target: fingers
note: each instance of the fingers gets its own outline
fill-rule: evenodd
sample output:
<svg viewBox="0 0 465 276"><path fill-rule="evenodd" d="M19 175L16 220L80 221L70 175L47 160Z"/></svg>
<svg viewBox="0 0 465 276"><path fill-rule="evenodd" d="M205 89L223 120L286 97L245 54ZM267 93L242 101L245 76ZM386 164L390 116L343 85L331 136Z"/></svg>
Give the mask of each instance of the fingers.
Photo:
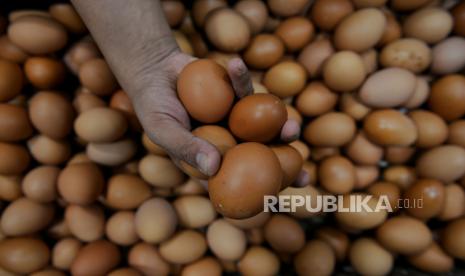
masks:
<svg viewBox="0 0 465 276"><path fill-rule="evenodd" d="M228 66L228 73L233 85L234 91L235 89L236 95L240 98L249 95L253 93L253 88L250 74L247 68L242 59L238 58L234 58L229 61Z"/></svg>
<svg viewBox="0 0 465 276"><path fill-rule="evenodd" d="M280 137L282 141L287 142L291 142L297 140L300 135L300 126L297 121L290 119L288 120L287 120L282 129Z"/></svg>

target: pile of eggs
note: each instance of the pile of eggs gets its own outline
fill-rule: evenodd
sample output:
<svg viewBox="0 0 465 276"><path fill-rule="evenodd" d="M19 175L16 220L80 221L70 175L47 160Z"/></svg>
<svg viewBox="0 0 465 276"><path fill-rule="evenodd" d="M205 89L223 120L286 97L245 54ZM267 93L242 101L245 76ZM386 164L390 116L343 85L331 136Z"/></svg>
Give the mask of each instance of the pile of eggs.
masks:
<svg viewBox="0 0 465 276"><path fill-rule="evenodd" d="M428 273L447 273L465 257L465 2L429 0L246 0L229 3L225 0L197 0L187 4L181 1L168 0L160 2L180 49L200 59L185 67L177 82L178 95L192 119L192 133L216 146L224 158L218 173L210 179L185 162L177 166L161 147L151 141L143 131L128 97L121 88L79 16L69 3L52 4L47 10L14 10L0 20L0 274L45 276L66 275L220 275L224 273L238 273L246 275L274 275L288 273L302 275L329 275L342 269L364 275L388 275L398 261ZM349 195L374 196L367 202L370 207L377 204L376 197L387 196L395 211L313 213L301 207L290 213L262 213L264 194L316 197L329 194L343 196L345 206ZM233 57L241 57L251 71L254 94L237 100L224 67ZM279 131L288 118L300 123L302 136L288 145L279 140ZM424 206L397 207L398 202L421 200ZM301 170L306 171L305 183L294 185ZM212 89L200 89L199 82ZM201 182L208 179L208 188Z"/></svg>

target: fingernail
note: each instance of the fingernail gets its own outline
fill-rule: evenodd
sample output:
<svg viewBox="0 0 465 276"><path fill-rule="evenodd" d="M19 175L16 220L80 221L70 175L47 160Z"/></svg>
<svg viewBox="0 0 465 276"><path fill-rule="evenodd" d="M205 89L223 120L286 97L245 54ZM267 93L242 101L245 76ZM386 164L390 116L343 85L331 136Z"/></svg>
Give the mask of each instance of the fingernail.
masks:
<svg viewBox="0 0 465 276"><path fill-rule="evenodd" d="M199 152L196 156L196 161L197 165L201 172L207 175L211 175L210 174L209 172L211 171L210 167L210 162L208 156L208 155L203 152Z"/></svg>

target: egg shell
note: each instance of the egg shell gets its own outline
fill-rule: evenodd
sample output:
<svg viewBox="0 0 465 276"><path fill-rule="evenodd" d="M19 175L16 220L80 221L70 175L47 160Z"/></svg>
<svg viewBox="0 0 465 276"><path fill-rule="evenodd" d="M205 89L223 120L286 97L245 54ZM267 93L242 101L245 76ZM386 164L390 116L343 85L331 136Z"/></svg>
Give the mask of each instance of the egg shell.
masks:
<svg viewBox="0 0 465 276"><path fill-rule="evenodd" d="M260 246L252 246L248 248L246 252L237 265L237 269L241 274L246 275L274 275L278 273L280 268L280 262L278 258L274 252L264 247Z"/></svg>
<svg viewBox="0 0 465 276"><path fill-rule="evenodd" d="M227 2L224 0L201 0L199 1L195 1L193 5L192 6L192 17L196 25L200 27L203 27L207 16L210 12L218 8L225 7L227 6Z"/></svg>
<svg viewBox="0 0 465 276"><path fill-rule="evenodd" d="M52 17L59 22L68 30L74 33L78 33L78 34L86 32L86 27L84 23L72 5L67 3L59 3L49 6L49 12Z"/></svg>
<svg viewBox="0 0 465 276"><path fill-rule="evenodd" d="M284 54L284 44L278 36L271 34L258 34L253 38L243 54L243 58L247 65L255 69L266 69L274 65L281 59ZM247 3L252 1L242 1L238 3Z"/></svg>
<svg viewBox="0 0 465 276"><path fill-rule="evenodd" d="M130 99L126 92L120 89L115 92L112 96L110 100L109 106L112 108L122 111L127 118L130 125L134 130L140 130L142 129L139 121L136 115L134 108Z"/></svg>
<svg viewBox="0 0 465 276"><path fill-rule="evenodd" d="M426 79L422 77L417 77L415 88L413 94L409 100L404 104L405 107L411 109L419 107L424 103L425 103L427 99L430 94L430 87Z"/></svg>
<svg viewBox="0 0 465 276"><path fill-rule="evenodd" d="M75 109L79 114L94 108L102 107L106 107L107 103L97 96L89 92L84 88L80 87L76 93L77 94L75 97L72 104Z"/></svg>
<svg viewBox="0 0 465 276"><path fill-rule="evenodd" d="M247 246L247 242L245 234L243 230L233 225L224 219L220 219L215 221L209 225L206 234L207 242L210 249L217 257L223 260L231 261L235 261L239 259L243 255L245 251Z"/></svg>
<svg viewBox="0 0 465 276"><path fill-rule="evenodd" d="M43 268L48 264L50 256L50 251L46 244L41 240L33 238L23 237L19 238L14 238L6 239L0 242L0 266L14 273L23 274L29 274Z"/></svg>
<svg viewBox="0 0 465 276"><path fill-rule="evenodd" d="M341 230L331 227L323 226L318 229L315 234L316 238L325 242L332 248L335 254L337 261L341 261L345 259L349 249L350 241L346 233Z"/></svg>
<svg viewBox="0 0 465 276"><path fill-rule="evenodd" d="M237 52L244 49L249 43L251 32L248 22L243 15L232 9L226 8L218 8L209 13L205 23L205 31L210 42L217 48L226 52Z"/></svg>
<svg viewBox="0 0 465 276"><path fill-rule="evenodd" d="M33 131L31 123L26 109L22 107L9 104L4 104L0 103L0 141L5 142L15 142L23 140L31 136Z"/></svg>
<svg viewBox="0 0 465 276"><path fill-rule="evenodd" d="M67 32L63 26L55 20L41 16L35 15L24 15L14 21L8 28L8 36L11 41L27 52L36 55L50 54L50 53L55 52L63 48L66 44L68 40Z"/></svg>
<svg viewBox="0 0 465 276"><path fill-rule="evenodd" d="M51 89L56 87L61 84L64 80L65 76L65 66L61 62L57 60L52 58L40 57L31 57L26 60L24 67L24 70L26 77L32 85L40 89Z"/></svg>
<svg viewBox="0 0 465 276"><path fill-rule="evenodd" d="M4 35L0 37L0 58L13 62L18 63L22 63L27 59L28 55L27 53L17 46L10 41L7 35Z"/></svg>
<svg viewBox="0 0 465 276"><path fill-rule="evenodd" d="M330 88L339 92L349 92L359 87L363 82L365 80L366 74L365 66L360 56L352 51L341 51L332 55L325 63L323 70L323 77L326 84Z"/></svg>
<svg viewBox="0 0 465 276"><path fill-rule="evenodd" d="M292 196L296 195L310 198L310 205L313 210L317 209L317 197L321 194L319 190L313 186L308 185L303 187L294 187L290 186L281 191L280 191L279 195L288 196ZM296 218L300 218L300 219L312 217L318 215L318 213L313 211L308 211L305 206L296 206L296 211L289 214Z"/></svg>
<svg viewBox="0 0 465 276"><path fill-rule="evenodd" d="M170 270L169 264L161 256L156 247L150 244L146 243L138 243L129 250L128 257L128 264L136 269L146 275L168 275Z"/></svg>
<svg viewBox="0 0 465 276"><path fill-rule="evenodd" d="M346 158L339 156L333 156L325 159L321 162L318 168L318 175L320 184L323 188L332 193L339 194L344 194L351 191L353 189L355 181L355 173L353 164Z"/></svg>
<svg viewBox="0 0 465 276"><path fill-rule="evenodd" d="M292 17L282 21L278 26L275 31L275 33L284 43L288 52L295 52L301 49L310 42L313 38L315 30L313 25L311 21L304 17L298 17Z"/></svg>
<svg viewBox="0 0 465 276"><path fill-rule="evenodd" d="M6 143L0 142L0 174L12 175L19 174L25 171L29 165L30 160L30 156L28 152L24 146L18 144Z"/></svg>
<svg viewBox="0 0 465 276"><path fill-rule="evenodd" d="M98 107L87 111L79 115L74 122L74 129L78 136L88 142L96 142L100 143L105 142L111 142L116 140L122 136L126 131L128 126L127 121L123 114L121 112L114 109L103 107Z"/></svg>
<svg viewBox="0 0 465 276"><path fill-rule="evenodd" d="M434 82L431 88L431 93L428 101L431 111L440 116L447 121L458 119L464 115L465 115L465 77L457 74L453 74L442 77Z"/></svg>
<svg viewBox="0 0 465 276"><path fill-rule="evenodd" d="M100 239L104 236L105 224L105 219L104 215L103 210L99 205L89 205L85 206L77 205L68 205L66 208L64 217L68 228L72 235L84 242L91 242L96 241Z"/></svg>
<svg viewBox="0 0 465 276"><path fill-rule="evenodd" d="M103 275L107 273L117 266L121 259L121 254L117 246L105 240L101 240L90 243L86 245L81 248L73 262L70 270L72 274L77 276L82 275Z"/></svg>
<svg viewBox="0 0 465 276"><path fill-rule="evenodd" d="M211 202L205 197L203 196L189 195L179 197L173 201L173 206L176 211L179 221L180 225L189 228L200 228L209 225L216 217L216 212Z"/></svg>
<svg viewBox="0 0 465 276"><path fill-rule="evenodd" d="M128 268L119 268L110 272L108 275L109 276L140 276L144 275L142 274L137 270L136 269L127 267Z"/></svg>
<svg viewBox="0 0 465 276"><path fill-rule="evenodd" d="M78 74L79 74L79 79L82 85L97 96L105 96L110 95L114 92L118 85L116 80L109 66L104 59L100 58L94 58L96 59L91 59L85 62L80 66Z"/></svg>
<svg viewBox="0 0 465 276"><path fill-rule="evenodd" d="M42 164L49 165L57 165L61 164L65 162L70 158L71 152L71 146L67 140L55 140L48 137L44 135L37 135L28 140L27 145L30 152L34 159Z"/></svg>
<svg viewBox="0 0 465 276"><path fill-rule="evenodd" d="M371 110L371 108L365 105L360 101L356 95L348 93L343 93L345 94L342 94L339 102L339 106L340 110L348 115L353 118L353 119L358 121L363 119Z"/></svg>
<svg viewBox="0 0 465 276"><path fill-rule="evenodd" d="M400 24L397 20L393 13L390 12L386 10L383 12L386 18L386 25L382 36L378 43L378 45L384 46L385 45L401 38L402 34L402 29Z"/></svg>
<svg viewBox="0 0 465 276"><path fill-rule="evenodd" d="M183 182L184 178L182 171L178 169L174 163L169 159L165 157L149 154L142 158L139 163L139 172L142 178L147 182L153 186L163 188L169 188L174 187L179 185Z"/></svg>
<svg viewBox="0 0 465 276"><path fill-rule="evenodd" d="M408 208L406 211L412 216L423 220L427 220L436 216L442 211L445 198L444 185L440 182L435 180L421 179L416 182L405 191L403 197L413 203L421 198L423 202L421 208L416 206L412 208Z"/></svg>
<svg viewBox="0 0 465 276"><path fill-rule="evenodd" d="M347 144L354 137L356 128L354 120L343 112L329 112L318 117L309 123L304 130L303 134L305 139L310 145L331 147L334 146L341 146Z"/></svg>
<svg viewBox="0 0 465 276"><path fill-rule="evenodd" d="M249 24L250 29L253 35L261 32L265 27L268 17L268 12L266 4L264 2L257 0L253 0L251 1L240 1L234 5L234 9L242 15L246 19Z"/></svg>
<svg viewBox="0 0 465 276"><path fill-rule="evenodd" d="M382 108L393 107L401 105L407 102L413 95L416 84L416 78L414 74L405 69L397 68L388 68L376 72L369 77L361 87L358 95L363 103L371 107Z"/></svg>
<svg viewBox="0 0 465 276"><path fill-rule="evenodd" d="M317 39L306 46L300 52L297 60L300 64L304 66L310 78L314 78L320 76L324 63L335 51L330 40L326 38L321 39Z"/></svg>
<svg viewBox="0 0 465 276"><path fill-rule="evenodd" d="M105 181L101 170L94 163L79 163L66 166L61 172L58 178L58 190L60 194L67 202L75 204L89 204L95 201L103 190L104 189Z"/></svg>
<svg viewBox="0 0 465 276"><path fill-rule="evenodd" d="M332 275L335 268L335 264L336 262L334 253L331 247L326 243L322 241L318 240L311 240L306 243L304 248L295 256L294 260L294 267L297 274L302 275L307 275L311 273L315 273L317 275Z"/></svg>
<svg viewBox="0 0 465 276"><path fill-rule="evenodd" d="M169 202L161 198L152 198L145 201L137 210L135 214L135 222L136 232L143 241L153 243L159 243L167 239L173 235L176 229L178 219L174 208Z"/></svg>
<svg viewBox="0 0 465 276"><path fill-rule="evenodd" d="M272 13L278 16L283 17L287 17L291 16L296 15L302 11L306 6L309 2L309 0L269 0L267 1L268 7Z"/></svg>
<svg viewBox="0 0 465 276"><path fill-rule="evenodd" d="M14 175L0 175L0 197L2 200L9 201L13 201L19 198L24 195L23 194L21 188L21 186L22 176Z"/></svg>
<svg viewBox="0 0 465 276"><path fill-rule="evenodd" d="M418 39L412 38L402 38L385 45L381 51L379 59L381 64L385 67L398 67L406 69L416 73L422 72L430 66L432 59L432 54L431 50L426 43Z"/></svg>
<svg viewBox="0 0 465 276"><path fill-rule="evenodd" d="M23 73L20 67L16 64L10 61L4 60L0 60L0 102L5 102L12 99L18 95L19 95L23 86Z"/></svg>
<svg viewBox="0 0 465 276"><path fill-rule="evenodd" d="M74 238L65 238L58 241L55 244L52 250L52 258L51 262L53 266L59 269L67 270L71 267L72 263L83 244L78 240Z"/></svg>
<svg viewBox="0 0 465 276"><path fill-rule="evenodd" d="M207 243L204 236L198 232L191 230L181 230L173 236L168 240L160 244L159 250L162 257L169 262L175 264L185 264L190 263L200 258L204 255L207 250Z"/></svg>
<svg viewBox="0 0 465 276"><path fill-rule="evenodd" d="M354 9L352 2L348 0L316 0L313 5L310 14L313 21L319 28L326 31L330 31L334 29L346 16L353 13Z"/></svg>
<svg viewBox="0 0 465 276"><path fill-rule="evenodd" d="M219 121L225 117L229 111L233 103L234 97L234 92L227 73L221 66L210 60L197 60L184 67L178 78L177 85L178 96L191 117L203 123L214 123ZM209 90L204 88L209 86Z"/></svg>
<svg viewBox="0 0 465 276"><path fill-rule="evenodd" d="M383 13L379 9L373 8L364 8L366 9L361 9L351 14L342 20L335 30L334 37L334 43L337 48L343 50L349 50L357 52L362 52L376 45L382 37L386 24L386 19Z"/></svg>
<svg viewBox="0 0 465 276"><path fill-rule="evenodd" d="M415 267L423 271L431 273L446 273L452 270L454 263L454 259L447 255L441 247L434 241L429 247L421 253L408 257L408 262Z"/></svg>
<svg viewBox="0 0 465 276"><path fill-rule="evenodd" d="M416 148L412 147L396 146L390 146L385 149L385 160L391 163L392 164L403 164L409 161L415 153L416 152Z"/></svg>
<svg viewBox="0 0 465 276"><path fill-rule="evenodd" d="M432 60L431 69L433 73L442 75L456 73L465 67L465 39L461 37L450 37L438 43L433 47L432 54Z"/></svg>
<svg viewBox="0 0 465 276"><path fill-rule="evenodd" d="M376 211L371 212L363 209L359 212L336 212L335 215L337 221L344 227L348 227L355 230L362 230L373 229L378 226L383 224L386 220L388 214L386 210L382 209L378 210L376 209L378 202L378 198L371 197L367 202L367 204L371 209ZM361 196L362 200L369 195L366 194L348 194L343 196L343 200L342 205L345 208L349 208L351 199L350 198L351 195Z"/></svg>
<svg viewBox="0 0 465 276"><path fill-rule="evenodd" d="M305 244L305 235L304 231L298 222L294 219L285 215L277 214L272 216L264 226L264 234L266 241L270 244L272 248L278 252L285 253L295 253L302 249Z"/></svg>
<svg viewBox="0 0 465 276"><path fill-rule="evenodd" d="M465 173L465 151L462 147L451 145L443 145L431 149L425 152L417 159L416 166L417 174L422 177L436 179L445 182L452 182L462 177Z"/></svg>
<svg viewBox="0 0 465 276"><path fill-rule="evenodd" d="M396 210L398 206L397 205L401 196L401 191L399 187L395 184L390 182L384 181L377 181L368 187L367 192L370 194L374 195L375 197L386 196L390 204L394 211Z"/></svg>
<svg viewBox="0 0 465 276"><path fill-rule="evenodd" d="M100 57L101 55L95 43L90 37L85 37L87 38L82 39L71 46L66 53L64 58L67 65L74 75L78 75L80 66L87 61L93 59Z"/></svg>
<svg viewBox="0 0 465 276"><path fill-rule="evenodd" d="M448 143L465 147L465 120L457 120L449 124L448 129L449 137L448 135L447 141Z"/></svg>
<svg viewBox="0 0 465 276"><path fill-rule="evenodd" d="M109 166L115 166L122 165L126 163L133 158L137 150L137 146L133 140L129 139L123 139L118 141L109 143L89 143L86 148L86 152L90 160L98 164Z"/></svg>
<svg viewBox="0 0 465 276"><path fill-rule="evenodd" d="M444 39L451 32L453 25L453 19L449 12L443 9L434 7L425 7L427 8L420 9L411 14L404 20L403 27L403 32L406 37L413 37L424 41L427 43L434 44Z"/></svg>
<svg viewBox="0 0 465 276"><path fill-rule="evenodd" d="M138 176L134 175L126 174L118 174L112 176L108 181L106 192L105 201L110 207L121 210L125 210L137 208L139 206L147 199L151 196L151 191L149 185Z"/></svg>
<svg viewBox="0 0 465 276"><path fill-rule="evenodd" d="M105 230L106 235L110 241L117 245L124 246L128 246L133 244L137 242L139 238L135 229L135 216L134 212L128 211L120 211L115 213L110 217L108 219L106 223Z"/></svg>
<svg viewBox="0 0 465 276"><path fill-rule="evenodd" d="M465 240L463 236L463 232L465 225L465 219L461 218L453 221L446 226L443 230L441 237L442 246L449 255L460 260L464 260L465 258L464 246Z"/></svg>
<svg viewBox="0 0 465 276"><path fill-rule="evenodd" d="M296 95L304 88L307 79L306 72L303 66L296 62L287 60L289 61L284 60L273 66L266 72L263 81L263 83L269 92L281 98L284 98Z"/></svg>
<svg viewBox="0 0 465 276"><path fill-rule="evenodd" d="M414 121L418 132L418 137L416 143L415 143L417 147L426 148L442 145L446 140L448 136L448 129L445 121L439 116L432 112L424 110L414 110L407 115Z"/></svg>
<svg viewBox="0 0 465 276"><path fill-rule="evenodd" d="M57 196L57 181L60 170L58 167L50 166L39 166L28 172L23 179L22 184L22 189L25 196L37 202L43 203L47 203L51 202L55 200Z"/></svg>
<svg viewBox="0 0 465 276"><path fill-rule="evenodd" d="M345 147L345 151L347 156L353 161L359 164L364 165L377 165L380 160L382 159L383 155L383 149L377 145L369 141L363 131L359 131L355 136L353 140L348 143Z"/></svg>
<svg viewBox="0 0 465 276"><path fill-rule="evenodd" d="M351 264L357 272L363 275L387 275L393 269L394 258L392 254L381 246L376 240L369 238L360 238L353 242L351 246L349 255Z"/></svg>
<svg viewBox="0 0 465 276"><path fill-rule="evenodd" d="M378 53L375 49L371 48L371 49L365 51L361 53L361 57L364 64L365 70L367 74L367 75L375 72L378 68Z"/></svg>
<svg viewBox="0 0 465 276"><path fill-rule="evenodd" d="M283 182L281 188L282 189L294 183L302 169L303 161L302 157L297 150L292 147L288 145L282 145L278 146L274 146L271 148L279 159L283 174Z"/></svg>
<svg viewBox="0 0 465 276"><path fill-rule="evenodd" d="M261 144L250 142L237 145L228 151L223 158L221 166L217 174L210 179L208 183L209 195L216 210L220 213L227 217L239 219L253 216L259 213L263 208L263 195L276 195L281 187L282 177L283 177L279 160L271 149ZM244 196L244 190L249 191Z"/></svg>
<svg viewBox="0 0 465 276"><path fill-rule="evenodd" d="M215 125L205 125L198 127L192 131L193 135L203 139L215 146L217 148L221 155L224 155L226 152L228 150L237 144L234 138L230 132L225 128Z"/></svg>
<svg viewBox="0 0 465 276"><path fill-rule="evenodd" d="M302 158L304 161L308 159L310 155L310 149L305 143L300 140L297 140L288 144L293 147L301 154Z"/></svg>
<svg viewBox="0 0 465 276"><path fill-rule="evenodd" d="M201 259L185 266L182 270L181 275L184 276L197 276L202 275L205 273L212 276L221 276L223 270L220 263L215 258L211 257L205 257ZM249 1L244 1L247 2Z"/></svg>
<svg viewBox="0 0 465 276"><path fill-rule="evenodd" d="M295 101L295 105L297 109L302 115L307 116L316 116L321 115L330 111L337 105L338 95L331 91L323 82L315 81L309 83L304 89L297 97Z"/></svg>

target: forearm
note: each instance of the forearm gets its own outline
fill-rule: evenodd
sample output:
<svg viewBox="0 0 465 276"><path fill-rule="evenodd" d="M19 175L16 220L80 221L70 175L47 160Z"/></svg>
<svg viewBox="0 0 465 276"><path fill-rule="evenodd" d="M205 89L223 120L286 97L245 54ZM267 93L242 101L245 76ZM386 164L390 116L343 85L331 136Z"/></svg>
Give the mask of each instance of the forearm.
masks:
<svg viewBox="0 0 465 276"><path fill-rule="evenodd" d="M161 62L179 50L164 16L159 0L71 0L75 7L83 19L121 85L131 96L141 90L144 85L150 85L155 73L167 69ZM150 79L148 76L150 71Z"/></svg>

